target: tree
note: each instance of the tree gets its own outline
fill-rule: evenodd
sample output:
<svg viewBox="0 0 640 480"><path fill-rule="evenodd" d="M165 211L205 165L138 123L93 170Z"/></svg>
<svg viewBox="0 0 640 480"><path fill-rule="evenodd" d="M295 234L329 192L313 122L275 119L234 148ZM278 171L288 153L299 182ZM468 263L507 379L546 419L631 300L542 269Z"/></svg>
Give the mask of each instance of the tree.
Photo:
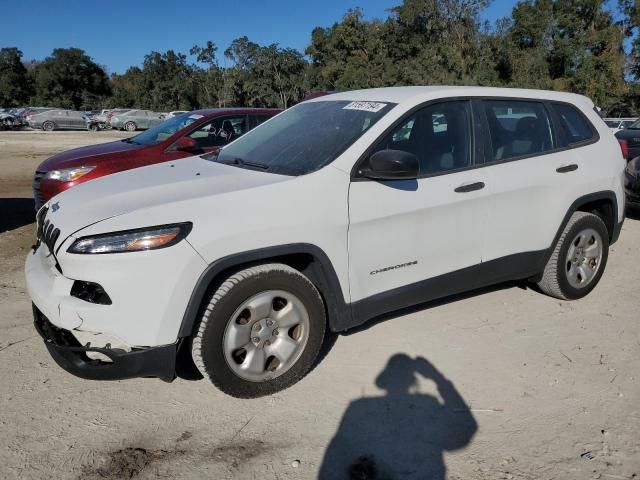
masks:
<svg viewBox="0 0 640 480"><path fill-rule="evenodd" d="M120 107L127 108L144 108L146 92L144 83L142 70L138 67L131 67L122 75L115 74L111 75L112 95L108 101L107 106L114 108Z"/></svg>
<svg viewBox="0 0 640 480"><path fill-rule="evenodd" d="M0 106L7 107L15 107L23 105L27 103L32 92L32 86L25 67L21 60L22 56L22 52L16 48L2 48L0 51Z"/></svg>
<svg viewBox="0 0 640 480"><path fill-rule="evenodd" d="M109 79L103 68L95 63L83 50L76 48L63 49L59 48L53 50L52 55L36 66L34 70L35 84L35 98L33 102L45 106L79 109L91 109L100 107L104 101L111 93Z"/></svg>

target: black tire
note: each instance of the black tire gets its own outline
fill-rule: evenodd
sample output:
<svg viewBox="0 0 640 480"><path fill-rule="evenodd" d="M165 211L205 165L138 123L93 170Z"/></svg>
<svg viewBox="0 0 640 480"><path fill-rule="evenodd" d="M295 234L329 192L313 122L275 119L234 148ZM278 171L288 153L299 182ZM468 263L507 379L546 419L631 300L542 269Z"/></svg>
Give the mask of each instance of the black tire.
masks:
<svg viewBox="0 0 640 480"><path fill-rule="evenodd" d="M42 129L45 131L51 131L55 130L55 123L51 121L45 121L42 125Z"/></svg>
<svg viewBox="0 0 640 480"><path fill-rule="evenodd" d="M584 212L575 212L570 218L557 243L552 254L545 267L542 278L537 284L542 291L550 296L564 300L572 300L582 298L591 292L598 283L604 272L608 258L609 240L608 231L602 219L595 214ZM591 280L583 287L576 287L570 284L567 268L571 259L568 258L568 252L572 243L579 233L588 229L595 230L599 235L602 242L602 254L597 271Z"/></svg>
<svg viewBox="0 0 640 480"><path fill-rule="evenodd" d="M224 281L211 297L205 310L192 343L192 355L195 364L204 377L208 379L223 392L238 398L254 398L275 393L293 385L304 377L313 366L320 351L325 334L326 318L324 303L317 289L309 279L296 270L284 264L266 264L245 269L232 275ZM263 381L251 381L241 378L230 368L223 350L223 341L228 322L232 321L235 312L243 303L255 295L271 290L281 290L296 296L302 303L308 312L309 324L309 332L306 344L295 362L283 374Z"/></svg>
<svg viewBox="0 0 640 480"><path fill-rule="evenodd" d="M124 130L131 132L132 132L136 131L137 127L135 123L133 122L126 122L124 126Z"/></svg>
<svg viewBox="0 0 640 480"><path fill-rule="evenodd" d="M88 128L89 131L97 131L98 129L98 125L94 123L90 123L92 124L89 124L87 128Z"/></svg>

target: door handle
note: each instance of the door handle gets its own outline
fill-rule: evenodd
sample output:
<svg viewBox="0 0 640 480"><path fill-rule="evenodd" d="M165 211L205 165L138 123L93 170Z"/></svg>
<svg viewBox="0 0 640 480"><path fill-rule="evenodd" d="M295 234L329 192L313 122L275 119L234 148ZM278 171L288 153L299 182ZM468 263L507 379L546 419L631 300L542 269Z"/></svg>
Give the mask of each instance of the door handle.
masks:
<svg viewBox="0 0 640 480"><path fill-rule="evenodd" d="M474 191L483 189L485 187L485 183L483 182L473 182L475 183L470 183L461 185L453 190L456 192L459 193L466 193Z"/></svg>
<svg viewBox="0 0 640 480"><path fill-rule="evenodd" d="M579 165L575 164L566 164L568 165L563 165L556 169L556 172L561 173L566 173L577 170Z"/></svg>

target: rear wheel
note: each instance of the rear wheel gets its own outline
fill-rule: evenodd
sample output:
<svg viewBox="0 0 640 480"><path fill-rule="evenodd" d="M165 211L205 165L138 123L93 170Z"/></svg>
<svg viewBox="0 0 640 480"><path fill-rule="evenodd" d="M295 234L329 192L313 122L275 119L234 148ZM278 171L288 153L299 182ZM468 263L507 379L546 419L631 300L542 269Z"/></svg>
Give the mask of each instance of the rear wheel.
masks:
<svg viewBox="0 0 640 480"><path fill-rule="evenodd" d="M267 264L243 270L229 277L211 297L193 341L192 353L194 361L201 373L225 393L239 398L252 398L270 394L285 389L303 378L313 365L320 350L324 338L326 319L323 301L314 285L302 274L289 266L281 264Z"/></svg>
<svg viewBox="0 0 640 480"><path fill-rule="evenodd" d="M55 129L55 125L54 122L50 121L45 121L42 125L42 129L45 131L52 131Z"/></svg>
<svg viewBox="0 0 640 480"><path fill-rule="evenodd" d="M608 257L609 240L607 228L601 218L594 214L583 212L575 212L571 217L558 241L546 266L541 281L537 283L541 290L551 296L566 300L582 298L595 288L604 271Z"/></svg>
<svg viewBox="0 0 640 480"><path fill-rule="evenodd" d="M133 122L127 122L124 126L125 130L131 132L135 131L137 127L136 128L136 124Z"/></svg>

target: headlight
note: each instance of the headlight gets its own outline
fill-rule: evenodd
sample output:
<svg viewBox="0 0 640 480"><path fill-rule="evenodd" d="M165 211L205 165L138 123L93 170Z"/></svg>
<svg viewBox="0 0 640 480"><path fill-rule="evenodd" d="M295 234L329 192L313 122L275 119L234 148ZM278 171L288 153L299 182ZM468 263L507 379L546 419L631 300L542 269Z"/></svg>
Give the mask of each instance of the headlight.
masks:
<svg viewBox="0 0 640 480"><path fill-rule="evenodd" d="M158 226L84 237L78 239L68 248L67 252L79 254L97 254L118 253L150 250L164 248L174 245L186 237L191 230L193 224L189 222L179 224Z"/></svg>
<svg viewBox="0 0 640 480"><path fill-rule="evenodd" d="M85 175L91 171L96 167L94 166L84 166L80 167L66 169L54 170L48 172L44 177L44 179L48 179L55 180L63 182L67 182L74 181Z"/></svg>

